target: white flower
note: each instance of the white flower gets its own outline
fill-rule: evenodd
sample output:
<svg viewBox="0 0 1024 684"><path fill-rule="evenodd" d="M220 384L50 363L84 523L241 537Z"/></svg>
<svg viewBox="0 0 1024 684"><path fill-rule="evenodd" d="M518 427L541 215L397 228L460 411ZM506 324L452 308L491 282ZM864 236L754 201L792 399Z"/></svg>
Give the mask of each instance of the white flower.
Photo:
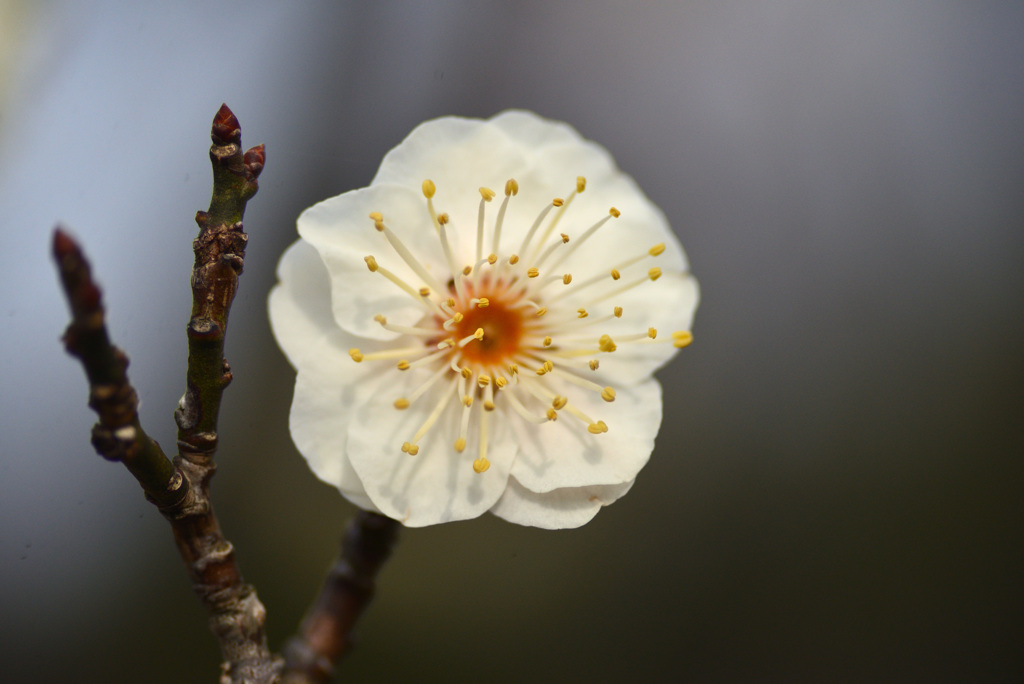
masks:
<svg viewBox="0 0 1024 684"><path fill-rule="evenodd" d="M570 126L514 110L484 121L450 117L423 123L385 157L372 185L320 202L298 218L299 240L283 255L269 304L274 333L298 373L290 423L293 439L314 472L357 505L417 526L476 517L487 510L512 522L548 528L579 527L627 491L650 456L661 419L661 389L651 374L691 340L689 328L699 295L682 250L663 215L598 145L584 140Z"/></svg>

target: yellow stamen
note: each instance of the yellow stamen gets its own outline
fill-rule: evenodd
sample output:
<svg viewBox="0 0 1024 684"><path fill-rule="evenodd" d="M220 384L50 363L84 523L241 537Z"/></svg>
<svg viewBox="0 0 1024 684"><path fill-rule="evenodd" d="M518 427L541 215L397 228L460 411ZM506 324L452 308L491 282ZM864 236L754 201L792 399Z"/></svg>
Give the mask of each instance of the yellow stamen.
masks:
<svg viewBox="0 0 1024 684"><path fill-rule="evenodd" d="M608 386L603 388L601 395L602 399L607 402L611 402L615 400L616 394L612 387Z"/></svg>
<svg viewBox="0 0 1024 684"><path fill-rule="evenodd" d="M367 256L363 258L371 272L376 272L379 267L374 257L372 256Z"/></svg>
<svg viewBox="0 0 1024 684"><path fill-rule="evenodd" d="M436 191L436 187L433 181L429 179L427 179L422 182L422 191L425 197L429 199L433 197Z"/></svg>
<svg viewBox="0 0 1024 684"><path fill-rule="evenodd" d="M394 403L394 408L401 410L407 409L410 405L410 403L407 399L403 398L398 398Z"/></svg>
<svg viewBox="0 0 1024 684"><path fill-rule="evenodd" d="M673 346L677 348L684 348L693 342L693 335L688 331L677 331L672 333L673 342Z"/></svg>
<svg viewBox="0 0 1024 684"><path fill-rule="evenodd" d="M356 363L363 361L364 356L363 355L358 348L353 348L348 351L350 356Z"/></svg>

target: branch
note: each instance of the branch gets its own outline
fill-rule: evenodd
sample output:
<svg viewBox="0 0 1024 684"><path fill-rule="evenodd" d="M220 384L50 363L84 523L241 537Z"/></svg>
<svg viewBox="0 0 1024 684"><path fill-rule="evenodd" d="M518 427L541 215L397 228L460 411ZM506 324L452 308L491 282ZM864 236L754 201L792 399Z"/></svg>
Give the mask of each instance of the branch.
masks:
<svg viewBox="0 0 1024 684"><path fill-rule="evenodd" d="M122 462L141 485L147 497L159 507L173 507L184 501L189 491L189 482L165 455L159 445L144 432L139 421L137 395L127 376L128 359L121 350L111 344L106 327L101 291L92 279L90 266L78 244L58 226L54 231L53 250L64 291L69 303L72 319L63 337L67 352L82 362L90 385L89 406L99 415L99 421L92 429L92 443L98 454L109 460Z"/></svg>
<svg viewBox="0 0 1024 684"><path fill-rule="evenodd" d="M178 506L161 509L170 522L179 552L186 564L194 589L211 616L210 627L219 640L224 660L222 682L275 682L279 665L268 649L264 631L265 611L253 587L245 584L235 559L233 545L223 537L209 497L209 485L216 469L213 459L218 444L217 425L222 393L233 377L223 354L229 312L242 270L247 237L241 222L247 201L258 191L257 179L265 159L262 144L242 155L240 124L229 108L222 104L212 124L210 157L213 169L213 192L208 212L197 212L196 221L201 230L194 242L195 262L192 275L193 307L187 330L189 352L186 389L176 412L179 455L174 461L191 485L190 496Z"/></svg>
<svg viewBox="0 0 1024 684"><path fill-rule="evenodd" d="M341 552L329 573L319 594L302 622L298 635L289 640L284 649L286 663L283 684L322 684L330 681L336 665L353 646L352 629L373 597L376 575L391 553L397 538L400 525L394 520L372 512L360 511L350 522L342 541Z"/></svg>
<svg viewBox="0 0 1024 684"><path fill-rule="evenodd" d="M271 683L278 681L281 662L269 652L264 631L265 611L251 586L244 584L230 542L223 538L209 498L209 483L216 469L212 459L217 446L217 421L222 393L232 377L222 353L228 315L242 269L246 240L241 221L246 203L258 190L256 181L265 161L263 145L241 154L239 123L227 106L223 104L213 122L210 154L215 182L209 211L196 213L201 232L193 244L196 257L192 278L193 308L187 330L189 353L186 391L176 412L179 454L172 463L141 428L137 411L138 399L126 376L128 361L124 354L110 343L105 324L100 291L91 278L90 268L77 244L59 228L55 231L53 249L73 317L64 338L67 350L82 361L90 384L90 405L100 416L93 430L93 445L104 458L123 462L171 525L177 545L198 596L211 614L210 625L219 641L224 660L221 682Z"/></svg>

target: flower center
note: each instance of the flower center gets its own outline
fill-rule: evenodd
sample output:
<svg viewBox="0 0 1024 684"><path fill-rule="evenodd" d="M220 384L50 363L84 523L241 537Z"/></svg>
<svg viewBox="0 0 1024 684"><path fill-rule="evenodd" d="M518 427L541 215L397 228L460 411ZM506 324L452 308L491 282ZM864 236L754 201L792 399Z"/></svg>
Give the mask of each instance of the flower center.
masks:
<svg viewBox="0 0 1024 684"><path fill-rule="evenodd" d="M508 290L502 282L492 283L485 281L479 288L480 296L473 305L460 307L463 314L462 320L454 326L456 338L463 339L474 334L478 330L482 330L482 338L464 347L461 352L463 360L472 367L501 368L513 362L522 352L521 344L524 332L523 306L516 308L517 298L509 296ZM481 307L481 302L487 303Z"/></svg>
<svg viewBox="0 0 1024 684"><path fill-rule="evenodd" d="M511 178L488 236L485 207L497 196L490 188L480 188L474 259L469 263L458 262L450 238L450 216L436 213L432 199L436 191L433 181L425 180L422 187L430 221L439 239L450 277L443 286L385 223L381 213L369 214L375 227L420 281L409 283L379 264L374 256L364 257L370 271L382 275L422 306L425 314L416 326L390 324L383 312L375 317L383 327L404 337L391 349L364 354L357 348L349 352L354 361L398 359L397 368L422 378L411 392L394 400L395 409L404 410L423 399L426 417L414 435L400 446L403 452L418 455L420 441L443 417L454 396L462 405L457 419L449 423L454 451L461 454L475 435L479 452L472 465L477 474L488 470L488 416L501 406L499 413L540 425L567 414L593 436L609 431L608 425L579 408L585 403L571 399L572 392L593 392L606 402L615 401L615 390L585 377L599 369L598 355L616 352L622 345L655 343L658 331L648 328L612 339L600 326L623 316L623 307L614 305L618 296L662 277L661 268L634 267L665 252L664 243L631 255L613 255L617 262L597 266L589 277L575 279L558 268L572 252L620 213L614 208L573 239L555 230L575 196L585 190L586 180L578 177L575 190L565 200L557 198L541 210L515 252L502 251L502 227L510 198L518 194L519 184ZM688 331L675 331L667 341L680 348L692 340ZM476 430L471 430L472 415L476 416Z"/></svg>

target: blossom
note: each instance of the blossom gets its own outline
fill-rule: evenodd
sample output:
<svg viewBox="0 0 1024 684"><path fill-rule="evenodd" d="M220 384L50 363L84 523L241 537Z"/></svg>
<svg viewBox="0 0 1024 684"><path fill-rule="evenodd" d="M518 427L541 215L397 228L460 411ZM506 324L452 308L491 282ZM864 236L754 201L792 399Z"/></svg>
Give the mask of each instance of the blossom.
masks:
<svg viewBox="0 0 1024 684"><path fill-rule="evenodd" d="M513 522L547 528L577 527L627 492L650 456L661 420L661 388L651 374L691 341L689 328L699 295L683 251L660 210L615 165L609 153L568 126L521 111L508 111L488 120L447 117L423 123L385 157L371 185L315 204L298 218L299 239L283 254L269 304L273 332L297 373L290 423L293 440L315 474L357 505L416 526L476 517L487 511Z"/></svg>

